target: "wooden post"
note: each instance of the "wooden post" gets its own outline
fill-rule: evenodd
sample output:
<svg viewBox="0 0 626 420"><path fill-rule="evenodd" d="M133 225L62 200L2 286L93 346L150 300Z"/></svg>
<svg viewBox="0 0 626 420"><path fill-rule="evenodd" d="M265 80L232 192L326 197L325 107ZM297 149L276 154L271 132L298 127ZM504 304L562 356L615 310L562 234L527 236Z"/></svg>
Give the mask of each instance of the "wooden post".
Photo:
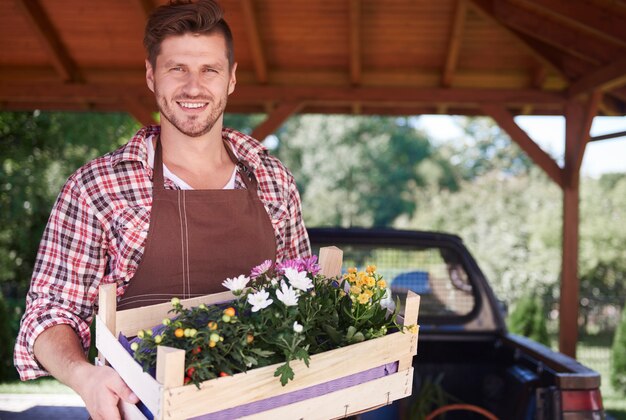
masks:
<svg viewBox="0 0 626 420"><path fill-rule="evenodd" d="M321 274L327 277L333 277L341 275L341 271L343 255L343 251L335 246L328 247L321 247L319 253L319 264L321 268L320 273Z"/></svg>
<svg viewBox="0 0 626 420"><path fill-rule="evenodd" d="M411 291L408 291L406 298L404 310L404 319L403 326L408 327L414 325L419 328L417 325L420 302L420 296ZM417 354L417 343L418 331L413 336L411 342L410 355L399 360L398 371L403 371L412 367L413 355ZM404 331L408 334L410 332Z"/></svg>
<svg viewBox="0 0 626 420"><path fill-rule="evenodd" d="M157 361L156 380L160 383L167 389L183 385L184 381L185 365L185 350L159 345L157 348Z"/></svg>
<svg viewBox="0 0 626 420"><path fill-rule="evenodd" d="M117 286L114 282L110 284L106 284L99 287L98 304L98 314L103 321L109 331L115 336L116 334L116 290ZM98 357L100 362L104 363L104 357L100 351ZM92 336L92 340L96 339Z"/></svg>
<svg viewBox="0 0 626 420"><path fill-rule="evenodd" d="M579 291L578 266L579 228L579 169L577 165L579 158L577 153L585 149L580 147L582 140L583 109L581 105L575 102L567 104L566 113L566 141L563 198L563 224L561 286L560 290L559 349L562 353L574 358L576 357L576 347L578 335Z"/></svg>

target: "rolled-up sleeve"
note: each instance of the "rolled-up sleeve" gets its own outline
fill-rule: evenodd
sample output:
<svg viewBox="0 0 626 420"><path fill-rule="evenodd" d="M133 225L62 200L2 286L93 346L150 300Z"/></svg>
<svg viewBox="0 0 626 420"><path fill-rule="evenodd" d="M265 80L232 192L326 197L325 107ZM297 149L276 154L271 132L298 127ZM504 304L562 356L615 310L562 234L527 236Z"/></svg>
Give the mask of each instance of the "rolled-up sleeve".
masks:
<svg viewBox="0 0 626 420"><path fill-rule="evenodd" d="M75 330L86 353L89 347L90 337L89 327L93 314L94 303L97 297L97 288L106 268L106 254L103 230L97 217L76 180L76 173L64 186L54 206L40 244L29 291L26 300L26 308L15 345L14 356L15 366L22 380L32 379L48 374L36 360L33 351L34 342L43 331L55 325L67 324Z"/></svg>

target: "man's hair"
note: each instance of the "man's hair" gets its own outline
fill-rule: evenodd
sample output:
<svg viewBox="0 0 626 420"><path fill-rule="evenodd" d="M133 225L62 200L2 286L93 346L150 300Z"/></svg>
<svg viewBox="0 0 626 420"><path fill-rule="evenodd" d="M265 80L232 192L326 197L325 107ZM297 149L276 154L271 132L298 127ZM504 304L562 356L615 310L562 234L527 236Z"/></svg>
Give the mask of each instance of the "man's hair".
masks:
<svg viewBox="0 0 626 420"><path fill-rule="evenodd" d="M174 35L195 34L208 34L216 32L221 33L225 39L229 68L232 68L234 61L233 40L231 31L223 16L223 11L217 2L213 0L199 0L195 2L188 0L170 0L170 4L161 6L154 10L149 17L146 25L143 43L150 63L155 66L156 58L160 52L161 44L166 37Z"/></svg>

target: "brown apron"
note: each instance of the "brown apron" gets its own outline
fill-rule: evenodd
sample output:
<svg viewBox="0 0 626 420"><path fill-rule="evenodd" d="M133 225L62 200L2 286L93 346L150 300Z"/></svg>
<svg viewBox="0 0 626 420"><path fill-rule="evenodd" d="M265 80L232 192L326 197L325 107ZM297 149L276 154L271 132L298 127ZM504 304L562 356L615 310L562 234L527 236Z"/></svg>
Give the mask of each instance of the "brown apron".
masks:
<svg viewBox="0 0 626 420"><path fill-rule="evenodd" d="M153 198L149 229L142 259L118 305L118 309L127 309L161 303L174 297L187 298L227 290L221 285L225 279L243 274L248 275L253 267L268 259L276 260L276 242L273 226L264 206L257 196L257 181L252 173L242 170L246 168L244 163L236 159L228 143L224 142L227 152L240 171L247 189L221 190L170 190L164 188L161 144L158 138L155 154L153 182Z"/></svg>

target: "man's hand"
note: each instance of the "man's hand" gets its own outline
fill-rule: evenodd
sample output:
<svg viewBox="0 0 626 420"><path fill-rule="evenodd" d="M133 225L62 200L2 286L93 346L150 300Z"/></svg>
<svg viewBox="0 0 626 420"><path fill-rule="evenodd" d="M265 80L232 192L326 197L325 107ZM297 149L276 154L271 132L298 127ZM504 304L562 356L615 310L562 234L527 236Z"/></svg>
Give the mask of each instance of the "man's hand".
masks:
<svg viewBox="0 0 626 420"><path fill-rule="evenodd" d="M81 384L77 385L75 389L84 401L87 409L89 413L94 420L119 420L121 417L118 408L118 404L120 399L132 404L138 403L139 399L125 383L115 370L107 366L101 366L85 365L76 372L77 377L84 378Z"/></svg>
<svg viewBox="0 0 626 420"><path fill-rule="evenodd" d="M56 325L42 332L35 341L33 350L36 358L48 372L61 382L67 385L79 394L84 401L91 416L96 420L119 420L121 416L117 406L120 399L130 403L135 404L139 401L137 397L112 368L105 366L94 366L87 361L78 337L72 328L67 325Z"/></svg>

